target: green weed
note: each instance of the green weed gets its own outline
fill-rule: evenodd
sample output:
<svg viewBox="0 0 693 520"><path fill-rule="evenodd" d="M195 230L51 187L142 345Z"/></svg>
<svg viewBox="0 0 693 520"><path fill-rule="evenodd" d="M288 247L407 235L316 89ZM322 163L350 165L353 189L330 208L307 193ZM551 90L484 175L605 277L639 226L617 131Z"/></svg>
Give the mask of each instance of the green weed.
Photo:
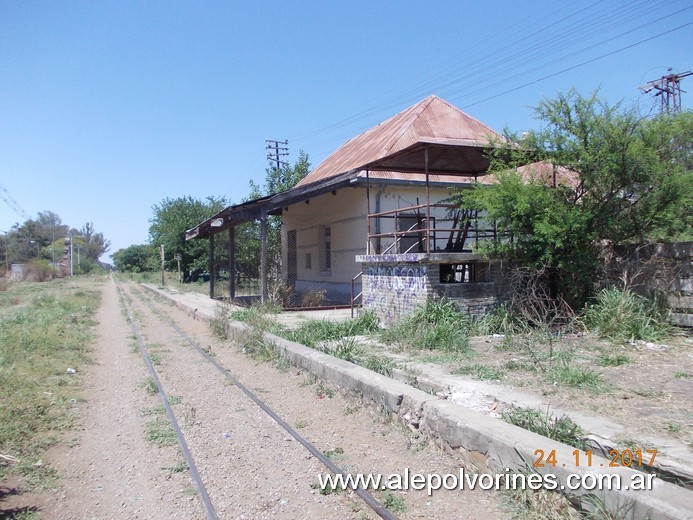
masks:
<svg viewBox="0 0 693 520"><path fill-rule="evenodd" d="M394 495L391 491L388 490L383 494L382 501L383 506L393 513L402 513L406 512L407 508L406 504L403 497Z"/></svg>
<svg viewBox="0 0 693 520"><path fill-rule="evenodd" d="M335 447L337 448L323 452L324 455L329 459L334 461L340 459L344 454L344 450L339 447Z"/></svg>
<svg viewBox="0 0 693 520"><path fill-rule="evenodd" d="M453 374L466 375L471 375L475 378L481 380L498 380L503 378L504 374L502 371L485 365L475 364L473 365L461 367L454 371Z"/></svg>
<svg viewBox="0 0 693 520"><path fill-rule="evenodd" d="M353 337L343 337L336 342L336 344L329 346L320 343L315 349L320 351L349 362L356 363L361 352L359 345Z"/></svg>
<svg viewBox="0 0 693 520"><path fill-rule="evenodd" d="M335 394L335 390L321 381L317 386L315 390L316 396L321 397L333 398Z"/></svg>
<svg viewBox="0 0 693 520"><path fill-rule="evenodd" d="M177 442L176 434L171 427L168 421L166 420L157 419L148 423L145 436L146 440L151 442L160 447L167 446L174 446Z"/></svg>
<svg viewBox="0 0 693 520"><path fill-rule="evenodd" d="M598 361L599 365L607 367L614 366L619 366L631 363L630 357L624 354L612 354L603 350L600 354Z"/></svg>
<svg viewBox="0 0 693 520"><path fill-rule="evenodd" d="M559 418L553 416L548 412L543 412L537 409L517 407L512 407L509 411L504 411L501 415L502 419L511 424L515 425L543 436L583 450L587 448L584 431L573 421L565 415Z"/></svg>
<svg viewBox="0 0 693 520"><path fill-rule="evenodd" d="M371 355L366 358L362 365L363 366L368 369L391 378L396 363L390 359L384 356L376 355Z"/></svg>
<svg viewBox="0 0 693 520"><path fill-rule="evenodd" d="M574 388L586 389L592 391L598 391L603 389L604 385L601 374L591 369L577 366L573 366L565 363L562 363L555 366L551 367L547 373L547 377L548 381Z"/></svg>
<svg viewBox="0 0 693 520"><path fill-rule="evenodd" d="M141 388L143 388L148 395L156 395L158 392L158 387L155 381L152 377L147 377L141 384Z"/></svg>
<svg viewBox="0 0 693 520"><path fill-rule="evenodd" d="M182 461L174 465L174 466L163 468L165 470L172 474L184 472L188 470L188 465L187 463Z"/></svg>

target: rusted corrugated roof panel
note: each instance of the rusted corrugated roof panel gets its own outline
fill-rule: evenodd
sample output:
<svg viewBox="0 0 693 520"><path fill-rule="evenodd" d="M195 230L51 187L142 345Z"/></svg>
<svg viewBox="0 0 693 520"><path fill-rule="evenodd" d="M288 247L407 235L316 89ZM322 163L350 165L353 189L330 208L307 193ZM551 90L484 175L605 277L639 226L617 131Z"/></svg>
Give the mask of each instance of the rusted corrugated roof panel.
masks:
<svg viewBox="0 0 693 520"><path fill-rule="evenodd" d="M430 144L430 150L439 150L440 173L451 173L462 175L477 172L484 166L479 153L475 154L471 150L479 150L488 144L491 139L503 138L487 126L436 96L431 96L413 106L346 142L301 181L299 185L312 183L350 170L368 168L374 170L422 171L423 147ZM431 172L436 172L435 161L429 163Z"/></svg>
<svg viewBox="0 0 693 520"><path fill-rule="evenodd" d="M537 162L517 168L517 171L526 182L533 181L539 182L550 186L554 185L554 178L556 185L562 185L574 188L579 180L577 172L561 166L555 167L551 162ZM451 186L463 186L477 182L481 184L493 184L496 180L494 174L490 174L470 177L457 175L449 175L429 174L429 182L433 184ZM406 173L387 171L369 171L368 176L372 184L379 181L421 184L425 183L425 175L420 173ZM367 176L363 170L358 176L364 183Z"/></svg>

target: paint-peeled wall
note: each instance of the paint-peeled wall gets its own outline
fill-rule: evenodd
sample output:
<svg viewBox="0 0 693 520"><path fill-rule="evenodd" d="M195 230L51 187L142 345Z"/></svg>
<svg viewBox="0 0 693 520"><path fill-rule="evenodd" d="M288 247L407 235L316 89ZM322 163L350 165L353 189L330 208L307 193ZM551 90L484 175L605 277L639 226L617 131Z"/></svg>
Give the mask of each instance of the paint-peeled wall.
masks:
<svg viewBox="0 0 693 520"><path fill-rule="evenodd" d="M399 320L430 299L444 297L455 302L458 308L471 314L481 315L485 314L507 298L507 285L502 266L498 261L488 264L477 255L464 253L410 254L390 255L364 255L359 258L363 271L363 308L374 312L384 324L388 325ZM455 282L451 283L441 281L441 266L450 265L456 263L469 265L476 263L483 265L486 275L486 281Z"/></svg>
<svg viewBox="0 0 693 520"><path fill-rule="evenodd" d="M304 294L310 291L324 292L328 299L337 302L346 303L350 302L352 279L361 272L361 264L356 262L356 256L366 254L368 231L367 214L405 208L426 202L426 191L424 185L387 185L372 183L370 187L370 203L367 198L365 186L343 188L290 206L282 211L282 265L284 282L293 286L297 293ZM395 229L395 218L371 219L370 233L392 233ZM451 192L449 188L433 186L430 190L430 200L433 205L450 197ZM377 244L381 253L392 244L394 238L384 237ZM431 213L433 217L440 219L446 218L447 210L436 207ZM355 294L361 293L366 273L363 278L355 279ZM376 251L376 240L371 240L372 252ZM408 215L416 215L416 211L406 211ZM420 210L419 215L424 216L426 211Z"/></svg>
<svg viewBox="0 0 693 520"><path fill-rule="evenodd" d="M418 306L423 305L431 295L433 285L429 279L428 265L409 264L397 261L393 263L381 263L363 266L363 308L374 312L384 324L388 324L397 321L414 310ZM395 255L400 257L405 255Z"/></svg>
<svg viewBox="0 0 693 520"><path fill-rule="evenodd" d="M309 291L324 291L326 296L332 300L347 302L350 295L352 278L360 272L360 266L355 261L355 256L365 252L367 232L366 225L366 188L343 188L333 193L329 193L310 199L308 203L302 202L293 205L282 211L282 243L283 277L284 281L293 285L298 293L305 293ZM290 272L290 254L295 254L295 274ZM295 248L290 247L289 240L295 240ZM360 292L360 279L358 284Z"/></svg>

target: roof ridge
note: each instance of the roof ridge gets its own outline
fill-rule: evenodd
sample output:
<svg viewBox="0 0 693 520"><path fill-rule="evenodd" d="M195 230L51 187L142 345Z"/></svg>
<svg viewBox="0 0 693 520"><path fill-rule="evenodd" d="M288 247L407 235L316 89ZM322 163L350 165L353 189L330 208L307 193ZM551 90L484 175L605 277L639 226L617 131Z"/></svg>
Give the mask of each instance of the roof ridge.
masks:
<svg viewBox="0 0 693 520"><path fill-rule="evenodd" d="M416 122L436 98L439 99L436 95L431 95L412 106L409 107L392 118L393 119L407 111L412 110L411 120L407 125L403 125L392 137L392 138L386 147L387 152L389 153L405 133L414 126Z"/></svg>
<svg viewBox="0 0 693 520"><path fill-rule="evenodd" d="M444 99L434 96L438 99L443 103L455 111L461 114L465 117L478 124L482 127L488 130L490 134L498 136L503 137L502 135L497 132L489 126L482 122L478 119L452 104Z"/></svg>

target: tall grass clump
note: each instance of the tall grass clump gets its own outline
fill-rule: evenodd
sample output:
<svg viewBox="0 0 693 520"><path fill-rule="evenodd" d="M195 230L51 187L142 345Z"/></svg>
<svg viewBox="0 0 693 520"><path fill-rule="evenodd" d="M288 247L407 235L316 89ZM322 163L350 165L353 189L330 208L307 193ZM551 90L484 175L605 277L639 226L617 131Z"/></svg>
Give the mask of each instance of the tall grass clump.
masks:
<svg viewBox="0 0 693 520"><path fill-rule="evenodd" d="M459 352L469 350L468 332L472 322L470 316L459 311L452 301L443 298L434 300L429 300L415 311L381 333L381 337L385 342L400 345L406 348L426 350L439 350Z"/></svg>
<svg viewBox="0 0 693 520"><path fill-rule="evenodd" d="M637 294L630 290L621 290L615 287L605 289L600 292L593 304L588 306L585 312L585 322L588 327L598 333L602 337L618 342L637 340L659 341L672 333L673 329L668 320L668 313L659 307L655 302Z"/></svg>
<svg viewBox="0 0 693 520"><path fill-rule="evenodd" d="M253 306L230 311L227 316L227 320L233 320L242 322L252 327L275 334L279 334L283 331L282 326L271 316L275 313L273 307L264 305Z"/></svg>
<svg viewBox="0 0 693 520"><path fill-rule="evenodd" d="M503 303L492 310L483 316L474 318L472 321L469 336L477 336L497 334L510 335L521 333L529 332L530 328L529 324L521 317L516 314L508 304Z"/></svg>
<svg viewBox="0 0 693 520"><path fill-rule="evenodd" d="M373 332L379 329L379 323L377 318L373 312L365 312L354 319L341 322L333 322L325 320L309 320L301 324L297 329L280 334L285 338L313 348L317 347L321 342L337 340L347 337L368 334Z"/></svg>

